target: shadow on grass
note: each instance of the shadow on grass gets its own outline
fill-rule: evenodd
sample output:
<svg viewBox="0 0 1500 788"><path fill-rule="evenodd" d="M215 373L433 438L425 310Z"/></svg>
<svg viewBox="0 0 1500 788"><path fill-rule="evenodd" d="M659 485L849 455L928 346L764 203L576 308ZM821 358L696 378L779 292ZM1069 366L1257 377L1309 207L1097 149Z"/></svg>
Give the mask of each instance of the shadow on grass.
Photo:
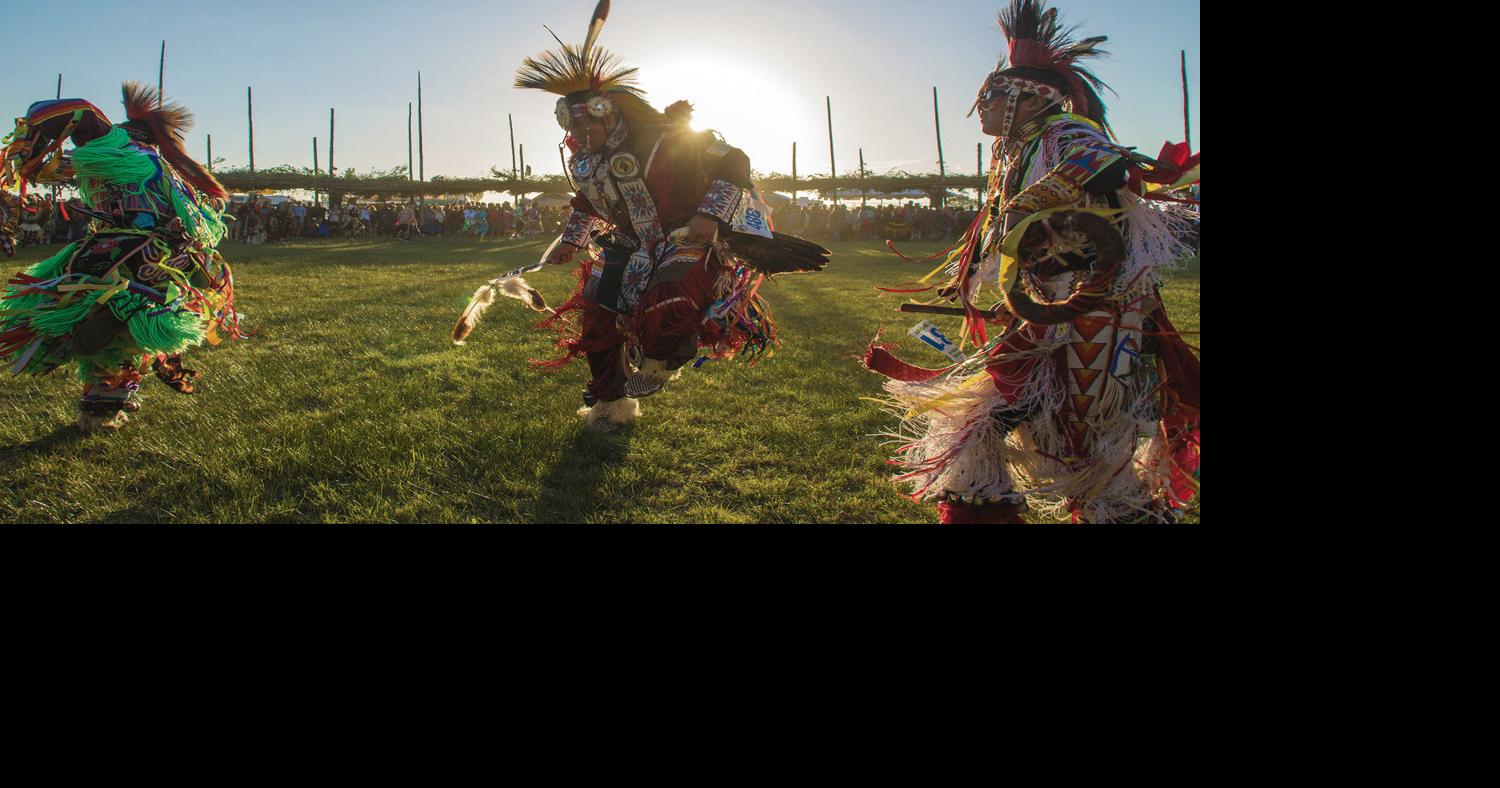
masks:
<svg viewBox="0 0 1500 788"><path fill-rule="evenodd" d="M583 523L597 513L615 511L622 508L613 501L603 499L598 493L604 478L612 468L624 464L635 427L627 427L612 433L601 433L580 425L578 431L546 474L540 485L541 490L530 519L532 523Z"/></svg>
<svg viewBox="0 0 1500 788"><path fill-rule="evenodd" d="M47 436L14 447L0 448L0 463L7 464L14 461L24 460L34 456L46 454L69 447L83 439L85 435L76 425L70 424L58 428Z"/></svg>

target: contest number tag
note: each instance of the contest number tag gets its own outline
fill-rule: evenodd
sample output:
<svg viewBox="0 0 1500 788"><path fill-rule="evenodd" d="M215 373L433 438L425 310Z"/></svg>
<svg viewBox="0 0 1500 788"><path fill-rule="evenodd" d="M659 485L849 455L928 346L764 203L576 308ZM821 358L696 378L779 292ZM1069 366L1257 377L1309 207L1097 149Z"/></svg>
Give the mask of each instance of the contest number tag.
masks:
<svg viewBox="0 0 1500 788"><path fill-rule="evenodd" d="M770 208L764 202L756 198L743 201L732 225L732 229L737 232L756 235L770 239L775 239L769 223Z"/></svg>
<svg viewBox="0 0 1500 788"><path fill-rule="evenodd" d="M967 357L957 346L957 344L948 338L934 325L929 321L923 321L908 332L910 336L917 339L937 351L947 356L956 363L964 361Z"/></svg>

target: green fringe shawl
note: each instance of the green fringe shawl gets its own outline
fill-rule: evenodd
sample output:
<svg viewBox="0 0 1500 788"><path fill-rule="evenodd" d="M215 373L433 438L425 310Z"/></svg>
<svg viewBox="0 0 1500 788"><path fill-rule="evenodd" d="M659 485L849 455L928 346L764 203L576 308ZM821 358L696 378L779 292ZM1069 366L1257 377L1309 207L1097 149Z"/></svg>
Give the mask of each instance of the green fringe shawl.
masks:
<svg viewBox="0 0 1500 788"><path fill-rule="evenodd" d="M221 214L196 198L191 186L183 182L174 182L169 164L154 153L134 143L124 129L116 126L103 136L75 149L72 159L82 200L91 206L98 206L96 199L106 187L114 187L132 195L147 197L166 213L167 209L182 220L190 235L207 246L216 247L228 232Z"/></svg>

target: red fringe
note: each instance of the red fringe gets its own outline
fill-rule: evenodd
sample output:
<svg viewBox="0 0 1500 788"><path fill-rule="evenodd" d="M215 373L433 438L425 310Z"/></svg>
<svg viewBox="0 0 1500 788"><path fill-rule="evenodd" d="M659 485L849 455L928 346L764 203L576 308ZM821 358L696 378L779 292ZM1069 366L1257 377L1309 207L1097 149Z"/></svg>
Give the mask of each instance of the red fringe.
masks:
<svg viewBox="0 0 1500 788"><path fill-rule="evenodd" d="M575 359L586 354L587 350L582 345L582 330L579 323L579 317L588 304L583 295L584 288L590 278L595 260L585 258L575 269L575 287L568 300L558 307L553 314L537 323L534 328L551 332L559 336L555 347L564 354L552 360L530 360L530 365L536 368L557 371L567 366Z"/></svg>
<svg viewBox="0 0 1500 788"><path fill-rule="evenodd" d="M952 246L940 251L929 257L922 260L915 260L906 256L897 248L892 240L886 240L886 245L890 250L904 261L917 264L923 264L931 262L950 253L957 245L957 243L962 242L962 238Z"/></svg>

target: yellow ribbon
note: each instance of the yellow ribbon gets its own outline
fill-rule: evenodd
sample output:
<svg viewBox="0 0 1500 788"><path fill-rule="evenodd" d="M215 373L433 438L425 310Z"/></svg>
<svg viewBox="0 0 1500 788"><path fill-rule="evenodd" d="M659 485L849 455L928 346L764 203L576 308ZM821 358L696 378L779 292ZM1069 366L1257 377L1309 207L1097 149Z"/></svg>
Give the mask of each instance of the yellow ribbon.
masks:
<svg viewBox="0 0 1500 788"><path fill-rule="evenodd" d="M129 287L130 280L121 277L119 282L106 290L98 298L96 303L100 304L104 304L116 295L125 290Z"/></svg>
<svg viewBox="0 0 1500 788"><path fill-rule="evenodd" d="M987 372L980 372L964 380L955 391L943 394L922 405L911 407L906 416L906 420L940 409L968 393L970 394L992 380Z"/></svg>

